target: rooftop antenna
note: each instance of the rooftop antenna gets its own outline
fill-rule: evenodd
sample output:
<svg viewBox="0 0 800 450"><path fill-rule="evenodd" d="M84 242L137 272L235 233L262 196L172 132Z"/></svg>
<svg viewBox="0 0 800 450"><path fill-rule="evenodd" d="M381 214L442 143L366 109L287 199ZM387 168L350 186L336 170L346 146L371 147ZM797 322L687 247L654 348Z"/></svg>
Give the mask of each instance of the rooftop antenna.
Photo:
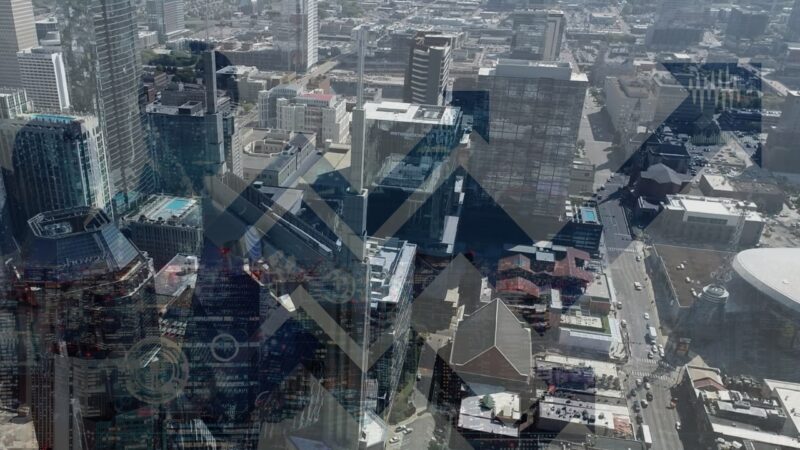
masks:
<svg viewBox="0 0 800 450"><path fill-rule="evenodd" d="M364 74L364 62L369 31L369 26L365 25L359 25L356 30L357 37L358 59L357 98L356 108L353 111L353 135L351 141L351 160L350 181L352 190L356 193L360 193L364 188L364 171L365 129L366 125L365 121L364 100L363 94Z"/></svg>
<svg viewBox="0 0 800 450"><path fill-rule="evenodd" d="M210 40L210 35L209 37L210 29L209 24L210 4L210 0L206 0L205 17L205 39L207 44Z"/></svg>

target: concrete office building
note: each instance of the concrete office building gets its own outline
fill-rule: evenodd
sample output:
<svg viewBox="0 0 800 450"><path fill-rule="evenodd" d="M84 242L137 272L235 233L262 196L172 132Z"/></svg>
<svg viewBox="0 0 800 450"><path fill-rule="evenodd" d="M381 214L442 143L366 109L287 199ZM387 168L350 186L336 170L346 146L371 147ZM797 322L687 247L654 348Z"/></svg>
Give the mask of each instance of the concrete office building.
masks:
<svg viewBox="0 0 800 450"><path fill-rule="evenodd" d="M94 116L59 116L35 115L19 115L17 119L0 121L0 160L14 205L19 209L15 212L18 226L31 217L42 212L81 206L108 208L111 201L108 176L106 145L99 121Z"/></svg>
<svg viewBox="0 0 800 450"><path fill-rule="evenodd" d="M347 111L345 99L332 94L308 93L299 95L293 99L278 99L276 104L277 128L290 131L316 134L316 146L321 149L328 140L332 143L346 143L349 139L350 115Z"/></svg>
<svg viewBox="0 0 800 450"><path fill-rule="evenodd" d="M448 95L447 90L455 43L455 36L436 32L418 32L413 39L409 54L404 83L403 100L408 103L435 105L442 105L446 102Z"/></svg>
<svg viewBox="0 0 800 450"><path fill-rule="evenodd" d="M775 172L792 173L800 173L800 154L797 150L796 144L800 138L800 129L796 126L800 118L800 92L790 90L785 98L780 120L774 129L769 132L762 154L762 167Z"/></svg>
<svg viewBox="0 0 800 450"><path fill-rule="evenodd" d="M662 0L655 17L655 22L647 29L645 42L649 47L669 49L674 48L685 49L687 45L697 44L702 38L704 28L703 19L703 4L694 0Z"/></svg>
<svg viewBox="0 0 800 450"><path fill-rule="evenodd" d="M319 28L317 8L317 0L286 0L281 2L282 6L280 20L276 27L274 41L275 45L287 58L289 66L286 70L292 70L300 72L305 72L318 63L318 38Z"/></svg>
<svg viewBox="0 0 800 450"><path fill-rule="evenodd" d="M159 42L163 43L171 39L176 37L185 31L184 4L184 0L148 0L146 5L148 20L148 25L152 31L157 31Z"/></svg>
<svg viewBox="0 0 800 450"><path fill-rule="evenodd" d="M511 45L511 54L513 58L534 60L555 61L559 59L566 26L566 20L562 11L550 10L518 11L512 14L512 24L513 33Z"/></svg>
<svg viewBox="0 0 800 450"><path fill-rule="evenodd" d="M584 100L588 83L587 77L574 71L570 62L539 62L501 59L496 68L483 68L479 70L478 90L483 93L476 104L474 127L476 133L487 138L476 139L469 152L468 170L476 182L473 206L480 208L496 203L534 238L543 238L547 231L546 223L562 218L569 193L570 177ZM533 218L545 219L538 224L533 224Z"/></svg>
<svg viewBox="0 0 800 450"><path fill-rule="evenodd" d="M296 133L285 130L271 130L263 138L248 144L243 156L243 180L250 182L258 181L267 186L278 187L286 186L287 182L295 177L298 170L314 152L315 148L313 143L315 139L313 134Z"/></svg>
<svg viewBox="0 0 800 450"><path fill-rule="evenodd" d="M766 11L762 11L757 9L750 9L740 6L738 6L731 9L727 25L725 31L725 44L736 44L739 40L746 39L755 39L764 33L769 23L769 15Z"/></svg>
<svg viewBox="0 0 800 450"><path fill-rule="evenodd" d="M153 261L154 266L157 271L179 253L197 254L201 251L203 239L202 216L200 204L197 199L156 195L136 210L124 218L124 225L130 232L130 239L139 249L146 252Z"/></svg>
<svg viewBox="0 0 800 450"><path fill-rule="evenodd" d="M61 112L70 108L70 102L65 69L61 52L51 52L40 47L17 53L17 60L22 78L22 84L34 106L36 112Z"/></svg>
<svg viewBox="0 0 800 450"><path fill-rule="evenodd" d="M32 112L32 105L25 90L20 88L0 88L0 119L13 119L22 114Z"/></svg>
<svg viewBox="0 0 800 450"><path fill-rule="evenodd" d="M800 38L800 0L795 0L787 24L787 30L789 35L794 39Z"/></svg>
<svg viewBox="0 0 800 450"><path fill-rule="evenodd" d="M652 86L644 77L607 77L605 81L606 109L615 129L622 137L629 136L636 132L639 125L651 123L655 117L657 98Z"/></svg>
<svg viewBox="0 0 800 450"><path fill-rule="evenodd" d="M754 246L759 240L765 225L765 219L756 211L757 207L754 203L723 198L695 196L691 195L668 195L665 203L661 212L653 222L648 230L658 234L661 238L678 239L684 244L688 242L723 245L729 243L744 214L744 223L738 245L742 247Z"/></svg>
<svg viewBox="0 0 800 450"><path fill-rule="evenodd" d="M49 33L59 33L59 25L58 20L54 17L48 17L41 20L37 20L35 23L35 27L37 39L40 41L40 46L42 40L48 38Z"/></svg>
<svg viewBox="0 0 800 450"><path fill-rule="evenodd" d="M268 128L275 127L277 122L277 100L283 98L292 100L303 92L300 86L292 84L283 84L266 91L260 91L258 95L259 123L259 128Z"/></svg>
<svg viewBox="0 0 800 450"><path fill-rule="evenodd" d="M74 111L94 114L100 119L107 145L109 178L114 211L121 214L130 209L154 189L150 155L145 144L139 100L141 82L137 63L138 55L136 48L137 31L135 6L128 0L66 0L59 2L62 46L70 92L69 96Z"/></svg>
<svg viewBox="0 0 800 450"><path fill-rule="evenodd" d="M16 57L17 52L37 46L36 31L34 21L33 7L31 0L0 0L0 62L0 87L22 87L22 82Z"/></svg>
<svg viewBox="0 0 800 450"><path fill-rule="evenodd" d="M378 359L370 372L378 380L377 405L376 412L387 417L402 376L410 330L413 288L414 260L416 252L416 245L393 238L387 239L370 238L367 243L367 254L370 270L370 338L372 343L388 339L391 344L386 352L374 355Z"/></svg>

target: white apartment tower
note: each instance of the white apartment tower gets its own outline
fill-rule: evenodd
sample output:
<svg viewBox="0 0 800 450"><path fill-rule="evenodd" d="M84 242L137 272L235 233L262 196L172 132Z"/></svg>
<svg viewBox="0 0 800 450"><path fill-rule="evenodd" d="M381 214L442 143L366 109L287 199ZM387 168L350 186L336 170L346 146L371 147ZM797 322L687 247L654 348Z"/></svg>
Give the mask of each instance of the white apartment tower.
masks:
<svg viewBox="0 0 800 450"><path fill-rule="evenodd" d="M39 112L60 112L70 108L70 102L65 69L61 52L51 52L39 47L33 49L22 51L17 54L17 60L22 78L22 84L34 106L35 110Z"/></svg>
<svg viewBox="0 0 800 450"><path fill-rule="evenodd" d="M308 70L318 62L318 33L319 27L317 9L317 0L282 0L281 17L276 30L275 43L287 56L289 69L303 72Z"/></svg>
<svg viewBox="0 0 800 450"><path fill-rule="evenodd" d="M16 56L17 52L34 47L38 45L34 20L33 8L31 0L0 0L0 87L22 87L20 74Z"/></svg>

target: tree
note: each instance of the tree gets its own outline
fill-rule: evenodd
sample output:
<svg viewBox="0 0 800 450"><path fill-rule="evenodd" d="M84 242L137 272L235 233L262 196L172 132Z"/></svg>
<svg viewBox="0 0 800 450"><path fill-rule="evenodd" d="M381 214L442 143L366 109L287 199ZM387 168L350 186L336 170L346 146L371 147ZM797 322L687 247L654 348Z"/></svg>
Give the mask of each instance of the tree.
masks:
<svg viewBox="0 0 800 450"><path fill-rule="evenodd" d="M493 409L495 405L493 398L488 393L481 398L480 402L480 406L487 409Z"/></svg>

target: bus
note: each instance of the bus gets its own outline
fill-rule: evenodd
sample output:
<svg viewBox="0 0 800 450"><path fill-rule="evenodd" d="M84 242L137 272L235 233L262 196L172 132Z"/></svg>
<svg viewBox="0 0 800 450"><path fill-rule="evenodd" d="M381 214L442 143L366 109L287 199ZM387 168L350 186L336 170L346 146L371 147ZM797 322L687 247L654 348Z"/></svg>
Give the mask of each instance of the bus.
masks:
<svg viewBox="0 0 800 450"><path fill-rule="evenodd" d="M654 343L657 337L657 333L655 328L656 327L650 326L648 328L648 335L649 339Z"/></svg>
<svg viewBox="0 0 800 450"><path fill-rule="evenodd" d="M642 425L641 428L643 442L644 442L647 449L650 449L652 445L652 438L649 427L648 425Z"/></svg>

